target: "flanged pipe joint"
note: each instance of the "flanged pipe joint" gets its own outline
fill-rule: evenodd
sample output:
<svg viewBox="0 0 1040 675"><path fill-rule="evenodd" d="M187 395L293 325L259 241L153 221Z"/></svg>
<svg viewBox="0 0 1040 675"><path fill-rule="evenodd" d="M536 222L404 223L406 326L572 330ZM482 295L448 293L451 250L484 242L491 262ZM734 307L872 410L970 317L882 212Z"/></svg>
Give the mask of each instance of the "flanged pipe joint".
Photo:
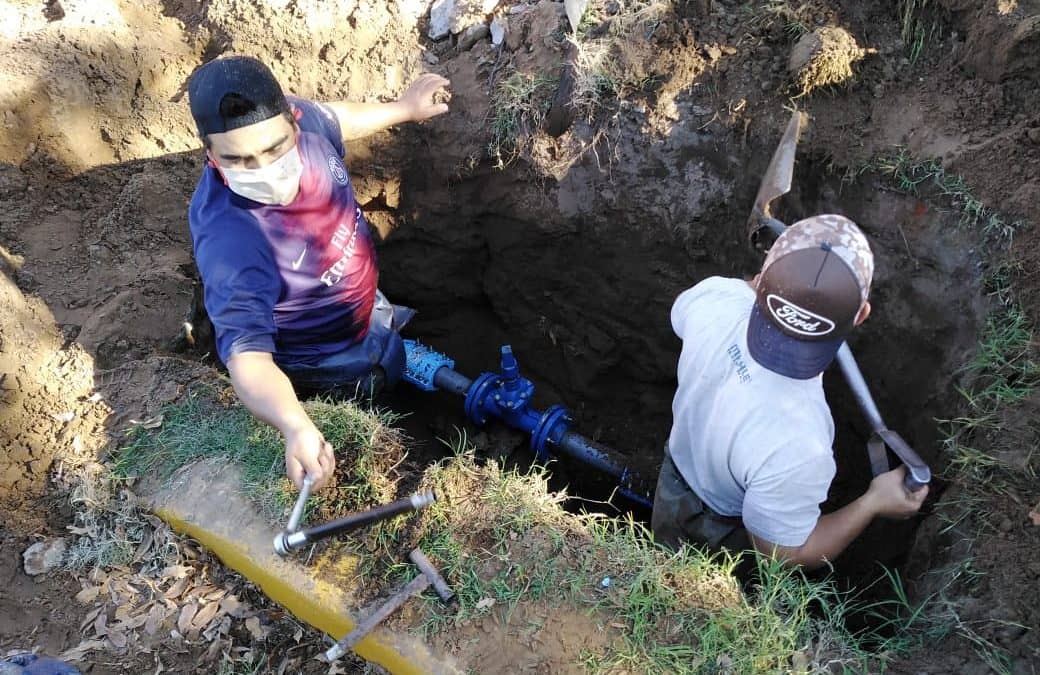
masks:
<svg viewBox="0 0 1040 675"><path fill-rule="evenodd" d="M531 381L521 376L518 362L509 345L501 346L500 372L485 372L472 380L454 370L454 360L413 340L405 340L407 360L404 380L425 391L442 390L464 396L464 412L475 425L483 426L493 419L498 419L511 427L530 434L530 447L540 461L545 462L555 449L618 479L621 493L637 503L648 507L652 504L648 498L631 490L632 475L627 469L616 464L590 440L570 430L572 420L564 406L554 405L541 412L532 406L535 387Z"/></svg>

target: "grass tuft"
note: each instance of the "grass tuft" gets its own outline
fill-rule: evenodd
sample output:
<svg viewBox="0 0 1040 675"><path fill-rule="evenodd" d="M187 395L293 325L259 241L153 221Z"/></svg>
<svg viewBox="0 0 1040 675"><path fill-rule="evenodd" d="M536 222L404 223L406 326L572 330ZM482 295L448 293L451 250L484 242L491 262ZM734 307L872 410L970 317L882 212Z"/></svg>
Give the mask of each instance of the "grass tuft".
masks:
<svg viewBox="0 0 1040 675"><path fill-rule="evenodd" d="M915 158L904 148L900 148L895 154L879 157L847 172L845 178L847 182L868 171L873 171L892 181L898 191L919 196L926 196L926 192L930 190L949 200L952 206L960 212L960 222L962 226L978 228L987 239L1000 242L1009 248L1015 234L1026 226L1025 221L1011 221L995 210L988 208L966 183L962 176L948 172L938 159L920 160Z"/></svg>
<svg viewBox="0 0 1040 675"><path fill-rule="evenodd" d="M491 138L488 145L488 153L500 169L509 165L521 155L530 138L541 125L551 105L552 98L559 83L559 78L541 74L533 75L515 71L496 83L488 113L488 120Z"/></svg>
<svg viewBox="0 0 1040 675"><path fill-rule="evenodd" d="M278 431L257 420L241 404L225 405L216 391L200 387L164 410L161 427L153 432L138 428L116 458L114 474L118 477L153 475L166 479L177 469L196 460L218 457L236 463L242 468L245 491L271 520L280 520L295 499L296 491L285 476L283 441ZM396 496L395 468L405 457L403 437L393 427L400 416L388 411L367 409L358 403L316 399L304 403L306 411L336 451L337 461L336 482L310 500L307 514L328 518L389 501Z"/></svg>
<svg viewBox="0 0 1040 675"><path fill-rule="evenodd" d="M911 64L915 64L923 54L926 46L941 34L941 23L934 18L930 19L926 17L933 9L930 0L899 0L898 9L901 26L901 35L907 57Z"/></svg>

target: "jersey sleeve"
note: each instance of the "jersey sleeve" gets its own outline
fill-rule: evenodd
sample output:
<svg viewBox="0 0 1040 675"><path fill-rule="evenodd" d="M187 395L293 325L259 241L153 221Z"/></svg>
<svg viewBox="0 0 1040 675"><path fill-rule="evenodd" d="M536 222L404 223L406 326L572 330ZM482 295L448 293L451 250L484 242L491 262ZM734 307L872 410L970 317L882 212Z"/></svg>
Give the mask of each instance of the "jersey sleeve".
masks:
<svg viewBox="0 0 1040 675"><path fill-rule="evenodd" d="M742 515L745 528L758 538L783 547L797 547L803 545L813 531L820 516L820 504L826 500L828 491L836 470L834 460L829 448L824 452L814 453L810 459L796 466L774 467L767 463L748 484L744 497ZM787 453L777 453L781 457Z"/></svg>
<svg viewBox="0 0 1040 675"><path fill-rule="evenodd" d="M218 356L225 364L233 354L250 351L274 353L276 329L273 310L281 291L281 282L270 246L231 216L231 222L218 223L195 241L195 258L204 286L204 303L215 330Z"/></svg>
<svg viewBox="0 0 1040 675"><path fill-rule="evenodd" d="M294 97L287 97L290 102L302 113L298 121L301 130L312 133L316 133L326 138L333 146L341 158L345 156L345 149L340 122L335 112L328 106L322 103Z"/></svg>

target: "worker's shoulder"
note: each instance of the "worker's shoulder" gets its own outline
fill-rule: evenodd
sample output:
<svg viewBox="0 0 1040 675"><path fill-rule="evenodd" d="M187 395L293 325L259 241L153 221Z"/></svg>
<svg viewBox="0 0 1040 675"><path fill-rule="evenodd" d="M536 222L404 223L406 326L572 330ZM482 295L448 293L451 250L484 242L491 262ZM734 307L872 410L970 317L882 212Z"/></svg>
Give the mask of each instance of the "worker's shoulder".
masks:
<svg viewBox="0 0 1040 675"><path fill-rule="evenodd" d="M705 279L680 294L673 303L671 314L672 324L676 334L682 337L688 329L708 328L717 329L723 324L735 323L743 319L749 311L754 299L754 293L744 280L715 276Z"/></svg>
<svg viewBox="0 0 1040 675"><path fill-rule="evenodd" d="M323 118L325 122L339 124L336 114L330 106L322 102L291 95L287 95L287 100L305 117L313 116Z"/></svg>
<svg viewBox="0 0 1040 675"><path fill-rule="evenodd" d="M674 307L687 309L695 305L715 303L716 302L728 304L734 301L741 301L752 302L754 293L748 284L743 279L717 276L713 276L705 279L679 294L674 303Z"/></svg>

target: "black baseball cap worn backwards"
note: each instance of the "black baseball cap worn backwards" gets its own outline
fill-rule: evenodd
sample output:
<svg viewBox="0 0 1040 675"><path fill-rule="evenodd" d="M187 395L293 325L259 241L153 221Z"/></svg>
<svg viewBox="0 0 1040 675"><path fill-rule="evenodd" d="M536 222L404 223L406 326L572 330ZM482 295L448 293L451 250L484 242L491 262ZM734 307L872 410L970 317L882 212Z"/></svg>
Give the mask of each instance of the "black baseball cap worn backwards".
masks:
<svg viewBox="0 0 1040 675"><path fill-rule="evenodd" d="M229 131L254 124L291 111L289 104L278 82L269 68L257 59L245 56L231 56L216 59L205 64L197 69L189 79L188 93L191 112L201 136Z"/></svg>

